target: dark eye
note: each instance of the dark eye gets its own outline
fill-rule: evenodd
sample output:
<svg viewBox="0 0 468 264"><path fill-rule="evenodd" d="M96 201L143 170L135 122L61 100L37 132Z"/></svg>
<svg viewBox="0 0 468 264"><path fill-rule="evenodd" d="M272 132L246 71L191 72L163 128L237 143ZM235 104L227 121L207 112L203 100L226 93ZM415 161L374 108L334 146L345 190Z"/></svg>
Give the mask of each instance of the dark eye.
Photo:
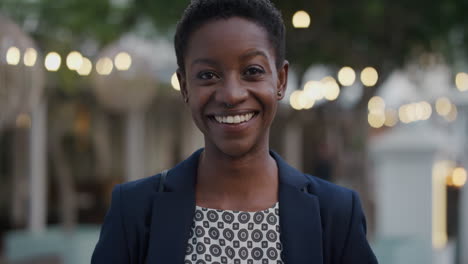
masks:
<svg viewBox="0 0 468 264"><path fill-rule="evenodd" d="M265 71L260 67L256 66L252 66L252 67L247 68L244 74L248 76L254 76L259 75L265 73Z"/></svg>
<svg viewBox="0 0 468 264"><path fill-rule="evenodd" d="M218 77L214 72L207 71L203 71L205 72L201 72L196 76L200 79L205 80L211 80L215 78L219 78Z"/></svg>

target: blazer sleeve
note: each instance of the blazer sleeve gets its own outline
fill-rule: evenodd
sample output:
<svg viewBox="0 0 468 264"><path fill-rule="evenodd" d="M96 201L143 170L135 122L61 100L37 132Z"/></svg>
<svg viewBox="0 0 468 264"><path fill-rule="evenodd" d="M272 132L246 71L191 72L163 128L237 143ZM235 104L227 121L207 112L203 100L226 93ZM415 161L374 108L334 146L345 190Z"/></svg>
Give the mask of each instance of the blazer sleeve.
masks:
<svg viewBox="0 0 468 264"><path fill-rule="evenodd" d="M112 199L110 207L105 217L105 221L101 228L100 236L92 256L91 263L94 264L106 264L110 263L115 264L126 264L130 263L129 258L127 242L126 240L124 223L122 215L122 208L121 186L117 185L112 192Z"/></svg>
<svg viewBox="0 0 468 264"><path fill-rule="evenodd" d="M366 235L366 222L365 218L358 195L352 190L352 211L349 226L348 233L345 244L343 254L341 258L341 264L352 264L356 263L365 264L374 264L378 263L376 258L367 240Z"/></svg>

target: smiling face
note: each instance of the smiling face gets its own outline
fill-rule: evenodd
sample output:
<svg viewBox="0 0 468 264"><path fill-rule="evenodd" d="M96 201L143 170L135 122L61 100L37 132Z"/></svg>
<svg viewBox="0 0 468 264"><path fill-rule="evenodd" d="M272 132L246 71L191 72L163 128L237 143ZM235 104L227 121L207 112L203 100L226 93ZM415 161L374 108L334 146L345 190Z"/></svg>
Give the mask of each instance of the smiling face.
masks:
<svg viewBox="0 0 468 264"><path fill-rule="evenodd" d="M194 121L204 135L206 151L213 151L233 157L241 157L250 153L268 150L269 129L276 113L278 100L283 98L286 87L288 65L285 61L280 70L276 68L274 51L265 30L256 24L245 19L236 17L226 19L215 20L206 23L192 33L189 39L184 62L185 66L185 72L177 72L183 97L187 99Z"/></svg>

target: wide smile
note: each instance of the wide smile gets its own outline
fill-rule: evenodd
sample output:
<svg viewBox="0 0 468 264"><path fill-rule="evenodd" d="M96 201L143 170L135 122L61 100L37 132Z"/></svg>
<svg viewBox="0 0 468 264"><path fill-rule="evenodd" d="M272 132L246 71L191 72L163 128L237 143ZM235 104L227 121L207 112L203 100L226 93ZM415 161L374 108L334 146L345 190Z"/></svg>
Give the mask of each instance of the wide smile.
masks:
<svg viewBox="0 0 468 264"><path fill-rule="evenodd" d="M258 114L258 112L254 111L250 111L250 112L231 114L218 114L208 115L209 119L211 120L215 123L224 127L237 128L242 128L248 126L248 125Z"/></svg>
<svg viewBox="0 0 468 264"><path fill-rule="evenodd" d="M242 123L247 122L252 119L255 114L256 113L252 112L251 113L232 115L214 115L213 117L218 123L225 124L238 124Z"/></svg>

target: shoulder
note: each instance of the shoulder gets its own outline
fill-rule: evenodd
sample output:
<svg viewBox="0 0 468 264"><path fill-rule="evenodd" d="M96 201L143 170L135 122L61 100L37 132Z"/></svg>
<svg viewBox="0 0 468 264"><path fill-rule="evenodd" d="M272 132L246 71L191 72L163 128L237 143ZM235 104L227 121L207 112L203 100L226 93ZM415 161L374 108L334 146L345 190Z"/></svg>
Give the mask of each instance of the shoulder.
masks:
<svg viewBox="0 0 468 264"><path fill-rule="evenodd" d="M304 174L309 181L309 192L315 195L319 198L320 203L326 204L330 206L337 206L339 207L346 206L347 203L351 204L356 197L357 196L356 192L352 190L327 181L314 176L308 174Z"/></svg>
<svg viewBox="0 0 468 264"><path fill-rule="evenodd" d="M309 193L316 195L319 201L321 217L324 222L324 226L329 225L336 227L337 225L344 226L349 226L350 222L354 215L358 214L362 214L362 210L360 200L358 194L353 190L332 183L311 175L305 174L305 176L310 180L309 189Z"/></svg>
<svg viewBox="0 0 468 264"><path fill-rule="evenodd" d="M137 199L141 199L156 192L159 183L160 175L161 174L157 174L152 176L133 181L123 183L118 186L122 195L124 199L131 199L129 200Z"/></svg>
<svg viewBox="0 0 468 264"><path fill-rule="evenodd" d="M374 263L378 263L367 241L366 235L367 230L365 217L358 194L352 190L306 174L310 180L309 191L315 195L319 199L322 230L324 238L323 243L326 250L325 254L331 258L337 257L345 263ZM332 249L340 249L334 252Z"/></svg>
<svg viewBox="0 0 468 264"><path fill-rule="evenodd" d="M120 204L122 215L127 222L131 222L148 217L152 207L153 199L159 185L160 177L160 173L152 176L120 184L115 187L113 193L113 200L117 197Z"/></svg>

